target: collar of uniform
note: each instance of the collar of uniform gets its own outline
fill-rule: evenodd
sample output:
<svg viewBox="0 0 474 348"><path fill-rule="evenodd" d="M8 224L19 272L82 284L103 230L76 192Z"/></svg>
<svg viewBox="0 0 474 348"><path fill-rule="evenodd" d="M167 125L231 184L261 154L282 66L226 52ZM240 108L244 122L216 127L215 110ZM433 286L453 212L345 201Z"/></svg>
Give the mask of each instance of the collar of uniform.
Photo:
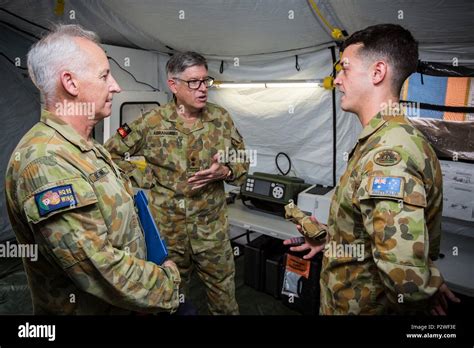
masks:
<svg viewBox="0 0 474 348"><path fill-rule="evenodd" d="M364 128L359 136L358 140L360 141L363 140L371 135L384 125L387 121L382 115L380 112L374 116Z"/></svg>
<svg viewBox="0 0 474 348"><path fill-rule="evenodd" d="M177 122L179 118L179 116L177 112L177 107L175 99L174 98L167 104L166 104L162 110L162 116L168 120L169 121L173 122ZM206 103L206 105L202 110L202 112L200 118L202 122L208 122L212 121L217 118L217 115L209 111L209 103Z"/></svg>
<svg viewBox="0 0 474 348"><path fill-rule="evenodd" d="M89 151L94 147L93 142L88 142L78 134L76 130L71 126L50 112L46 110L42 110L41 119L40 121L54 129L59 133L67 140L78 147L83 151Z"/></svg>

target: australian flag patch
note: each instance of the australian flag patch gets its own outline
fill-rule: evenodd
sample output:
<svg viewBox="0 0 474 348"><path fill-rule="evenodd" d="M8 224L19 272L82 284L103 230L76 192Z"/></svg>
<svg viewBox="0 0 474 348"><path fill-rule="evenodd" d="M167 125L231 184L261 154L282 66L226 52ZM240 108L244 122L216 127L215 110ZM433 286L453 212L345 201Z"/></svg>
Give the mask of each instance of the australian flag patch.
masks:
<svg viewBox="0 0 474 348"><path fill-rule="evenodd" d="M403 197L403 191L402 193L403 185L403 178L399 177L385 177L377 176L373 178L370 194L371 193L372 195L381 196Z"/></svg>
<svg viewBox="0 0 474 348"><path fill-rule="evenodd" d="M39 211L40 216L42 217L47 215L51 212L58 210L62 208L69 207L77 204L77 202L72 185L64 185L60 186L54 187L36 194L35 197L35 201Z"/></svg>

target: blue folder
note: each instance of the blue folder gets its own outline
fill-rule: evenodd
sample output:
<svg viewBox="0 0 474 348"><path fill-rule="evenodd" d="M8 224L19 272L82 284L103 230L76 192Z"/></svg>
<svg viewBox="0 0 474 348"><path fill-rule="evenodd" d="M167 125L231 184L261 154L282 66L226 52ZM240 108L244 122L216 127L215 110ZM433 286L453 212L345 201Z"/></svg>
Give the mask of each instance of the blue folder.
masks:
<svg viewBox="0 0 474 348"><path fill-rule="evenodd" d="M144 232L147 249L147 260L153 262L158 265L162 264L168 256L168 252L164 240L161 239L159 231L151 214L148 206L148 202L144 191L139 190L135 196L135 202L138 212L140 223Z"/></svg>

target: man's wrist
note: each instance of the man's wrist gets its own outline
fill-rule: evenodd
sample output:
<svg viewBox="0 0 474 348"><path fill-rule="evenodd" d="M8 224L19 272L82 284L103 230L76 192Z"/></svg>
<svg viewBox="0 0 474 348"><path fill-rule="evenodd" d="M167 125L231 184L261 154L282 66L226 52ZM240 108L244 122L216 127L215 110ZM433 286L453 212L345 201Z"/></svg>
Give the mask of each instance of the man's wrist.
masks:
<svg viewBox="0 0 474 348"><path fill-rule="evenodd" d="M233 172L231 167L227 164L223 165L228 168L228 172L227 173L224 177L224 180L228 181L233 179Z"/></svg>

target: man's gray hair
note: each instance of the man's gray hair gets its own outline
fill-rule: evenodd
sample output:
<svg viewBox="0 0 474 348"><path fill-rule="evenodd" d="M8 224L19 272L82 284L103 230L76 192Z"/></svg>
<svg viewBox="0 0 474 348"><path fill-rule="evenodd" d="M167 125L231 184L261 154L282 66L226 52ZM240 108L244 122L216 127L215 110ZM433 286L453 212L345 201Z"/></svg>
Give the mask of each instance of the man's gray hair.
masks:
<svg viewBox="0 0 474 348"><path fill-rule="evenodd" d="M46 102L50 102L54 100L56 92L56 87L61 71L67 70L79 74L87 67L87 57L73 38L81 37L92 41L98 44L100 43L98 36L94 32L85 30L80 25L57 25L46 35L39 41L33 45L28 53L27 58L28 69L30 77L35 85L42 93Z"/></svg>
<svg viewBox="0 0 474 348"><path fill-rule="evenodd" d="M181 53L177 53L172 56L167 63L166 68L169 77L175 77L180 75L184 71L188 68L195 66L205 66L206 70L208 69L207 61L203 56L195 52L183 52Z"/></svg>

